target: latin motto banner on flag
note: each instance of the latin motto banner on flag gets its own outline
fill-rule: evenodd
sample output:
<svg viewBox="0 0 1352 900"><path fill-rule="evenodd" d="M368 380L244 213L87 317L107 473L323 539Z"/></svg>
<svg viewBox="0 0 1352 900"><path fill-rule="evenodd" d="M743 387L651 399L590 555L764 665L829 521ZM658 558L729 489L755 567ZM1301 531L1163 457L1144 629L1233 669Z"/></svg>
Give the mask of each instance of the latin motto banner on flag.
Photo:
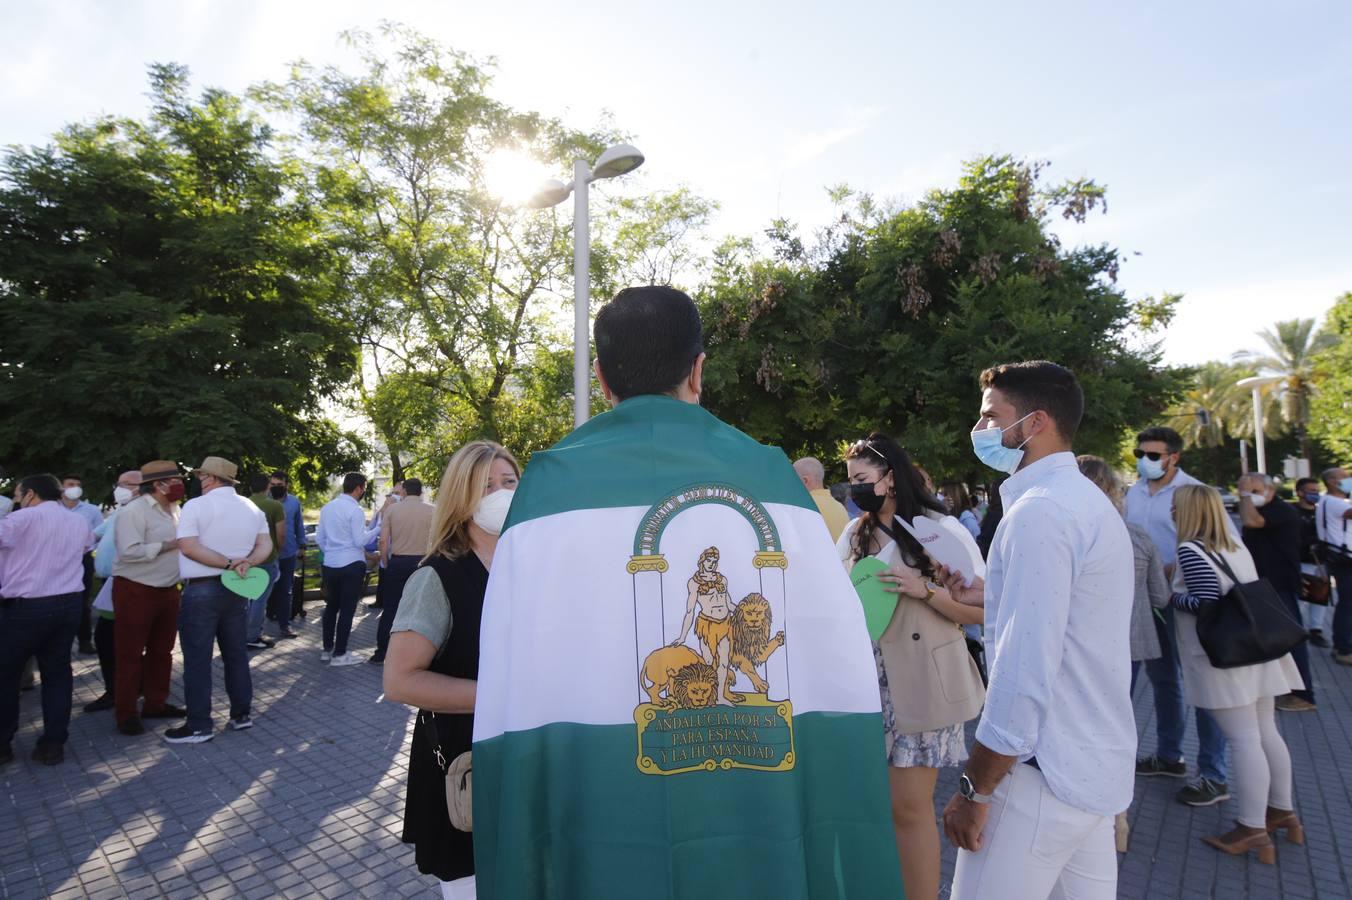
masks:
<svg viewBox="0 0 1352 900"><path fill-rule="evenodd" d="M474 733L474 835L477 891L480 898L819 898L902 897L891 819L877 675L863 611L819 513L782 452L759 444L698 407L668 397L644 396L625 401L530 460L495 553L484 611Z"/></svg>

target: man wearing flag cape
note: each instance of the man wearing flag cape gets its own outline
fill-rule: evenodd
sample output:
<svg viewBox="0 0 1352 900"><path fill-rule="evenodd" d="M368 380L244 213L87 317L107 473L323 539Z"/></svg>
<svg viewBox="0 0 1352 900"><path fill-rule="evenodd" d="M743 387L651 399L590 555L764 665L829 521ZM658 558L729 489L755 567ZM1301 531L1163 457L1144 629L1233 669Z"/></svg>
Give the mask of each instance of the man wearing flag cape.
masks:
<svg viewBox="0 0 1352 900"><path fill-rule="evenodd" d="M623 290L599 312L595 323L596 373L613 408L530 460L496 551L484 609L474 731L473 821L478 896L489 900L645 898L900 898L902 890L890 819L876 672L862 609L814 503L781 450L760 445L698 406L704 358L699 314L688 296L670 287Z"/></svg>

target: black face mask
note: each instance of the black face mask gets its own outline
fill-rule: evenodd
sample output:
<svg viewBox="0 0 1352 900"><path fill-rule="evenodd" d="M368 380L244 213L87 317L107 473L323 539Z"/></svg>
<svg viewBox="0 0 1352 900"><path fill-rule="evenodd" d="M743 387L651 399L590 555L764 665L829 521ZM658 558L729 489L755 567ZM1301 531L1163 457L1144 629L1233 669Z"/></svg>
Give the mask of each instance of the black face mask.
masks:
<svg viewBox="0 0 1352 900"><path fill-rule="evenodd" d="M862 484L854 483L849 486L851 499L861 511L869 513L877 513L883 508L886 497L875 493L875 483Z"/></svg>
<svg viewBox="0 0 1352 900"><path fill-rule="evenodd" d="M273 499L280 500L285 499L287 492L287 487L280 485L270 487L270 494Z"/></svg>

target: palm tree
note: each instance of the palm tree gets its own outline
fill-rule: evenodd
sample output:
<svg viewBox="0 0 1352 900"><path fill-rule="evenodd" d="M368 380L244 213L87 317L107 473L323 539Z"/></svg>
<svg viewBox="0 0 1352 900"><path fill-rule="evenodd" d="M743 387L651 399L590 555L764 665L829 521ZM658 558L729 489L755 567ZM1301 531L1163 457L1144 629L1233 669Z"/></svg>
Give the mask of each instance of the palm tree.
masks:
<svg viewBox="0 0 1352 900"><path fill-rule="evenodd" d="M1255 373L1251 368L1218 362L1209 362L1199 368L1192 386L1185 392L1182 402L1167 414L1167 423L1181 434L1187 447L1213 448L1223 446L1230 437L1252 437L1253 427L1249 393L1236 387L1236 382ZM1278 423L1274 415L1266 420L1265 433ZM1199 414L1203 410L1206 414L1206 423ZM1265 409L1265 415L1276 410Z"/></svg>
<svg viewBox="0 0 1352 900"><path fill-rule="evenodd" d="M1257 333L1266 346L1266 351L1240 351L1234 358L1269 375L1280 376L1283 380L1273 385L1273 393L1279 402L1282 420L1290 427L1300 444L1302 456L1307 459L1311 457L1307 428L1309 421L1310 398L1315 390L1314 377L1314 356L1337 340L1326 332L1316 332L1314 318L1278 321L1273 327Z"/></svg>

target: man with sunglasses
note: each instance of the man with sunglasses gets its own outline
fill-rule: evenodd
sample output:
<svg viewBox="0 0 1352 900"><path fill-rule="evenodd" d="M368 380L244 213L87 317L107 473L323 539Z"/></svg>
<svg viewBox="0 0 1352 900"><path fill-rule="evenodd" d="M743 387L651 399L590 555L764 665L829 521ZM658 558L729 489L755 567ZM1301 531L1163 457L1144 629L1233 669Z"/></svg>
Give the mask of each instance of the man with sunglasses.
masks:
<svg viewBox="0 0 1352 900"><path fill-rule="evenodd" d="M1157 547L1168 576L1172 577L1177 557L1177 530L1173 517L1173 494L1178 487L1201 484L1178 466L1183 443L1180 433L1169 427L1151 427L1139 433L1134 453L1140 478L1126 493L1126 518L1129 523L1146 529ZM1138 760L1136 767L1137 776L1186 778L1187 764L1181 747L1186 727L1186 708L1183 697L1180 661L1174 634L1172 606L1156 614L1156 626L1163 655L1144 664L1154 694L1157 729L1156 753ZM1225 737L1209 710L1195 710L1199 742L1198 762L1199 778L1178 793L1178 801L1193 806L1209 806L1229 799Z"/></svg>

